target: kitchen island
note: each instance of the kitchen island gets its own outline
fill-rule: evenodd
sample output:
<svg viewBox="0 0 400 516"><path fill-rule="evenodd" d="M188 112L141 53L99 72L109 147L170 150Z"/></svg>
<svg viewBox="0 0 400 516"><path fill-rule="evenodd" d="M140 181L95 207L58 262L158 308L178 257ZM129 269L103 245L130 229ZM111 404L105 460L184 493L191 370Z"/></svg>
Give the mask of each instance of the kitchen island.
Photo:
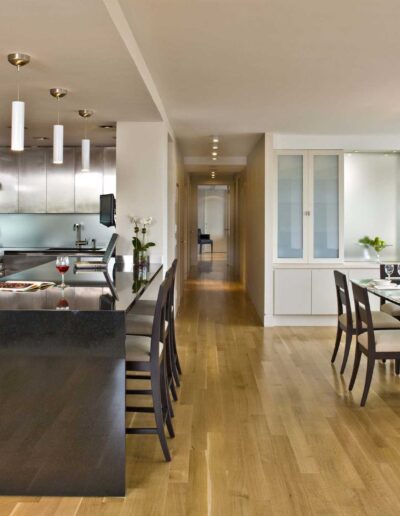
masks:
<svg viewBox="0 0 400 516"><path fill-rule="evenodd" d="M68 286L65 290L56 287L30 292L0 292L0 495L59 496L125 496L125 314L152 284L156 290L157 280L161 280L161 265L152 265L139 277L133 267L111 261L107 272L74 272L72 258L71 267L64 278ZM60 281L53 261L1 279L1 281Z"/></svg>

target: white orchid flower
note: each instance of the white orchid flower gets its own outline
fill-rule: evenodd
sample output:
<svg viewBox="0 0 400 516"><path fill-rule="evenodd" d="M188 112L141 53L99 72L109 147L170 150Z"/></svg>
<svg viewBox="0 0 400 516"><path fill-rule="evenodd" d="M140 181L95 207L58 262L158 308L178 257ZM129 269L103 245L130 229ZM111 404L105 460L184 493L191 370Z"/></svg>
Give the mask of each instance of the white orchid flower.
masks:
<svg viewBox="0 0 400 516"><path fill-rule="evenodd" d="M146 217L148 218L143 218L140 220L141 224L145 225L143 226L147 226L151 225L153 218L151 217Z"/></svg>

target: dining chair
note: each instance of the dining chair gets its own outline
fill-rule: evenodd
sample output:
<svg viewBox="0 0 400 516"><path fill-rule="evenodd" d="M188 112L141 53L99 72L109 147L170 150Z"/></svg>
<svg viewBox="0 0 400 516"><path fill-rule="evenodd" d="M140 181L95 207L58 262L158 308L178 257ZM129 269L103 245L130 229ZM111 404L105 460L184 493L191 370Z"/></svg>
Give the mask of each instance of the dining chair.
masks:
<svg viewBox="0 0 400 516"><path fill-rule="evenodd" d="M400 318L400 305L387 301L382 300L381 298L381 311L382 311L396 318ZM383 279L387 277L385 270L385 264L380 264L380 278Z"/></svg>
<svg viewBox="0 0 400 516"><path fill-rule="evenodd" d="M172 276L168 274L160 286L155 308L151 336L137 335L126 335L126 361L127 383L131 380L150 380L151 389L136 389L126 388L126 396L139 395L151 395L153 402L153 406L134 406L126 404L126 411L136 413L154 413L156 427L126 427L126 434L157 434L164 454L165 460L170 462L171 458L164 430L166 424L170 438L175 436L171 418L169 396L167 384L166 357L168 347L165 329L169 289L171 285Z"/></svg>
<svg viewBox="0 0 400 516"><path fill-rule="evenodd" d="M371 311L367 289L353 282L352 283L355 306L356 326L356 349L353 370L349 386L350 391L353 389L359 367L362 354L366 355L367 359L367 368L364 388L360 405L365 406L371 383L376 360L382 360L391 359L400 360L400 333L398 329L383 330L375 330L373 323L373 314Z"/></svg>
<svg viewBox="0 0 400 516"><path fill-rule="evenodd" d="M211 247L211 253L213 253L213 241L210 237L210 234L202 234L200 228L198 228L198 244L200 248L200 254L202 254L202 246L204 245L208 245L208 243Z"/></svg>
<svg viewBox="0 0 400 516"><path fill-rule="evenodd" d="M340 374L344 373L347 363L353 337L356 333L356 324L355 313L351 311L351 306L346 275L340 271L334 270L334 276L336 291L338 311L338 316L336 338L333 353L330 361L334 363L339 349L343 331L346 336L345 341L345 345ZM384 330L400 328L400 321L385 312L379 311L373 311L371 314L373 327L377 329Z"/></svg>

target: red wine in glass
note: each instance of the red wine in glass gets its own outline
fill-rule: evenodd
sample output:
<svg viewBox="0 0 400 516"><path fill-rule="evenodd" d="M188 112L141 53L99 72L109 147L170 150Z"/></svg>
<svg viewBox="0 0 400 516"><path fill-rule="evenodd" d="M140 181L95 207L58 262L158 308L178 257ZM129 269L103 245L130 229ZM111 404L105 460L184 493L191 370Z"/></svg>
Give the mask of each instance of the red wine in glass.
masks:
<svg viewBox="0 0 400 516"><path fill-rule="evenodd" d="M62 281L60 285L58 286L61 288L65 288L66 286L65 282L64 281L64 275L69 269L69 260L68 256L58 256L56 262L56 267L61 274L62 276Z"/></svg>

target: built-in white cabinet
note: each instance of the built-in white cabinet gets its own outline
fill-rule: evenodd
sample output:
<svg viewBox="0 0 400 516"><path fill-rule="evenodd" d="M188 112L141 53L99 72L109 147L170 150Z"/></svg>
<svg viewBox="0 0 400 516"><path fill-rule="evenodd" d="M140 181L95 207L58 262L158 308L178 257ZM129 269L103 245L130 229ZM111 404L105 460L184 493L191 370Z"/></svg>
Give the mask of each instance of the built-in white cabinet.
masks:
<svg viewBox="0 0 400 516"><path fill-rule="evenodd" d="M312 309L312 314L317 315L322 315L337 314L337 305L336 290L334 280L333 269L313 269L311 272L311 287ZM337 269L346 274L347 274L347 271L342 269Z"/></svg>
<svg viewBox="0 0 400 516"><path fill-rule="evenodd" d="M276 269L274 272L274 310L276 315L311 315L311 269Z"/></svg>
<svg viewBox="0 0 400 516"><path fill-rule="evenodd" d="M276 191L274 261L279 262L296 262L341 261L343 257L343 153L339 151L276 151L275 179Z"/></svg>
<svg viewBox="0 0 400 516"><path fill-rule="evenodd" d="M337 315L337 303L334 279L333 268L275 268L274 273L274 315ZM351 304L352 302L352 293L351 280L379 278L379 268L377 264L376 268L347 269L343 268L337 269L347 275ZM379 298L371 294L370 299L371 309L379 311L380 303Z"/></svg>

